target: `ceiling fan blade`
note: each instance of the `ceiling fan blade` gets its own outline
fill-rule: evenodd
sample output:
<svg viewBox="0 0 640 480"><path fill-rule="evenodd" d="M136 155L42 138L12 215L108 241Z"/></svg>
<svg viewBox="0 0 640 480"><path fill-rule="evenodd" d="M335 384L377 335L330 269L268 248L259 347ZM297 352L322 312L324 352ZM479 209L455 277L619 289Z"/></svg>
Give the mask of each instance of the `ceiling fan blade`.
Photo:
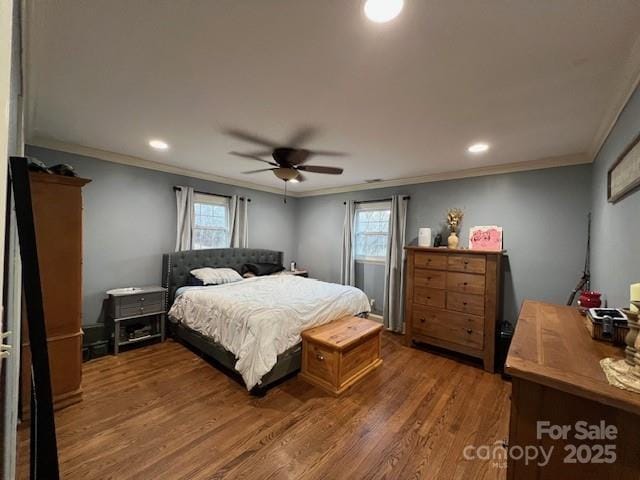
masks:
<svg viewBox="0 0 640 480"><path fill-rule="evenodd" d="M297 148L304 144L309 142L311 138L315 136L318 132L318 128L307 126L298 129L287 142L286 145L295 148Z"/></svg>
<svg viewBox="0 0 640 480"><path fill-rule="evenodd" d="M258 136L251 133L242 131L237 129L225 129L223 132L238 139L252 143L271 148L277 148L278 144L270 140Z"/></svg>
<svg viewBox="0 0 640 480"><path fill-rule="evenodd" d="M295 168L299 169L298 170L315 173L329 174L333 174L338 175L343 173L343 168L324 166L306 165L302 165Z"/></svg>
<svg viewBox="0 0 640 480"><path fill-rule="evenodd" d="M249 171L243 172L241 173L245 174L250 174L276 170L279 168L264 168L266 169L261 169Z"/></svg>
<svg viewBox="0 0 640 480"><path fill-rule="evenodd" d="M322 156L343 157L348 155L348 154L344 152L335 151L321 150L309 150L310 156Z"/></svg>
<svg viewBox="0 0 640 480"><path fill-rule="evenodd" d="M239 157L246 158L263 162L277 167L278 165L277 163L260 158L257 156L251 154L247 154L231 151L233 152L229 152L230 155L238 156Z"/></svg>

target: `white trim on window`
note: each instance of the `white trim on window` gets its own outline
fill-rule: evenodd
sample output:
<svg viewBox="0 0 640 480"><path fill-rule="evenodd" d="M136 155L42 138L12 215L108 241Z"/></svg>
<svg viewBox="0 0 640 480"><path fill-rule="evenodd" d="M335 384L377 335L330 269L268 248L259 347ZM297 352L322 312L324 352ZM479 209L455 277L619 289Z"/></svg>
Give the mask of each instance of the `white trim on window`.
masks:
<svg viewBox="0 0 640 480"><path fill-rule="evenodd" d="M231 238L230 225L230 199L227 197L217 195L201 193L194 193L194 207L191 213L192 217L192 241L194 249L203 248L220 248L229 247ZM220 227L197 225L195 217L196 204L207 204L217 206L221 206L225 208L225 215L226 223L225 227ZM208 230L218 232L223 231L225 236L225 245L209 245L201 247L195 247L195 234L196 230Z"/></svg>
<svg viewBox="0 0 640 480"><path fill-rule="evenodd" d="M387 252L382 256L370 256L358 255L357 250L357 238L359 234L358 229L358 215L360 212L371 211L390 211L391 207L391 201L382 201L378 202L369 202L357 203L355 208L354 223L353 229L354 233L353 250L354 248L354 258L357 263L386 264ZM361 233L367 236L383 236L387 238L387 251L388 249L388 243L389 225L387 225L387 231Z"/></svg>

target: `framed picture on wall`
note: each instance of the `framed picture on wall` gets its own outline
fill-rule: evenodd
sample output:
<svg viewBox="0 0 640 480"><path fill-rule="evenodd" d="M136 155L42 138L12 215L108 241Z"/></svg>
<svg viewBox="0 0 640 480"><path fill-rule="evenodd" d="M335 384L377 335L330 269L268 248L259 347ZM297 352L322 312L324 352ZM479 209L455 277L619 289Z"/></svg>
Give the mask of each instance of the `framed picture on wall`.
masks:
<svg viewBox="0 0 640 480"><path fill-rule="evenodd" d="M640 186L640 133L622 153L613 165L608 172L608 202L615 203L633 191Z"/></svg>
<svg viewBox="0 0 640 480"><path fill-rule="evenodd" d="M502 227L494 226L476 226L470 228L469 235L469 250L476 250L501 251L503 242L503 231Z"/></svg>

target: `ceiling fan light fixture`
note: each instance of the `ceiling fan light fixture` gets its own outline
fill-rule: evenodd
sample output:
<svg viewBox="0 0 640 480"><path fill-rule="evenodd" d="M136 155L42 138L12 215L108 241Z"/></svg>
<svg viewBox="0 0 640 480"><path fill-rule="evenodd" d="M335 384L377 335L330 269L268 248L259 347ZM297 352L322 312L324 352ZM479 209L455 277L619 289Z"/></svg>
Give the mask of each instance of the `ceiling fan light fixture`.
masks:
<svg viewBox="0 0 640 480"><path fill-rule="evenodd" d="M404 5L404 0L366 0L364 7L364 13L368 19L376 23L385 23L392 20L398 16L402 10Z"/></svg>
<svg viewBox="0 0 640 480"><path fill-rule="evenodd" d="M295 169L291 168L279 168L274 170L274 173L276 177L286 182L295 179L299 176L299 172Z"/></svg>

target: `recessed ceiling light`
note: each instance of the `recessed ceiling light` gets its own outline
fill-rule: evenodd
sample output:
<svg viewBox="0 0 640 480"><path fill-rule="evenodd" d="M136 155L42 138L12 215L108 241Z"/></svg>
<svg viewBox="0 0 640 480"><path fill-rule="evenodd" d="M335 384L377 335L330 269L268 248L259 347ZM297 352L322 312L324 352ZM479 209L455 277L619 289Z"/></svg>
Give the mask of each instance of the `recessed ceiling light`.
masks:
<svg viewBox="0 0 640 480"><path fill-rule="evenodd" d="M481 153L485 152L489 149L489 145L486 143L476 143L471 145L470 145L467 150L471 153Z"/></svg>
<svg viewBox="0 0 640 480"><path fill-rule="evenodd" d="M299 180L297 178L293 178L288 181L291 183L299 183Z"/></svg>
<svg viewBox="0 0 640 480"><path fill-rule="evenodd" d="M392 20L399 15L403 8L404 0L367 0L364 6L364 12L368 19L377 23L384 23Z"/></svg>
<svg viewBox="0 0 640 480"><path fill-rule="evenodd" d="M157 139L153 139L148 142L148 144L153 148L159 150L167 150L170 146L165 142L161 140Z"/></svg>

